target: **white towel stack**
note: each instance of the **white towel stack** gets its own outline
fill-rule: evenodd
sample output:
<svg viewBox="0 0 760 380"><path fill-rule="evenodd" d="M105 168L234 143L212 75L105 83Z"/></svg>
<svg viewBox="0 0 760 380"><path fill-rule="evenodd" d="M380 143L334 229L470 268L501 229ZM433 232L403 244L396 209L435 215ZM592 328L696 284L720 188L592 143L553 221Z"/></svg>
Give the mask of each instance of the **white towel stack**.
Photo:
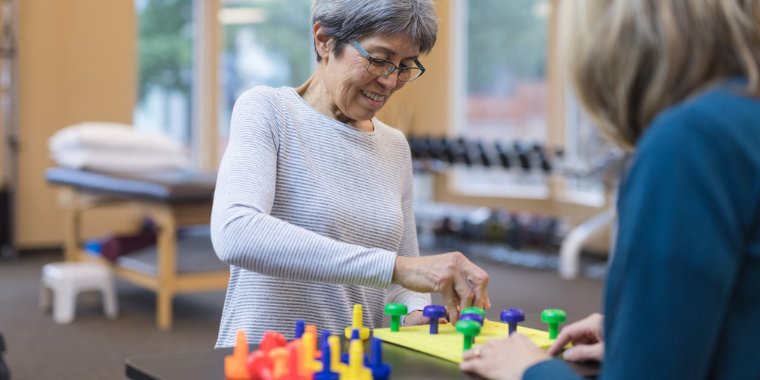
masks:
<svg viewBox="0 0 760 380"><path fill-rule="evenodd" d="M129 125L106 122L86 122L67 127L55 133L48 141L51 157L61 166L70 168L121 173L128 173L177 169L188 169L190 165L189 160L181 143L162 133L137 130Z"/></svg>

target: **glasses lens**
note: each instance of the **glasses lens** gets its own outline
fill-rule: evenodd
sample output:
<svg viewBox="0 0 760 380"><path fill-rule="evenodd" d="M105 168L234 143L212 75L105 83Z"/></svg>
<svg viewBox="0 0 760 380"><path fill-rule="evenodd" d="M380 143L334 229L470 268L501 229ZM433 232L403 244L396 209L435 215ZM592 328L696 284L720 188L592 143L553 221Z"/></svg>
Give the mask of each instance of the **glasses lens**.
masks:
<svg viewBox="0 0 760 380"><path fill-rule="evenodd" d="M380 59L372 58L368 60L370 61L369 65L367 69L371 74L378 76L387 76L395 70L396 66L391 62L386 60Z"/></svg>
<svg viewBox="0 0 760 380"><path fill-rule="evenodd" d="M406 82L408 82L412 81L416 79L422 74L422 70L418 68L414 68L408 67L407 68L399 69L399 80Z"/></svg>

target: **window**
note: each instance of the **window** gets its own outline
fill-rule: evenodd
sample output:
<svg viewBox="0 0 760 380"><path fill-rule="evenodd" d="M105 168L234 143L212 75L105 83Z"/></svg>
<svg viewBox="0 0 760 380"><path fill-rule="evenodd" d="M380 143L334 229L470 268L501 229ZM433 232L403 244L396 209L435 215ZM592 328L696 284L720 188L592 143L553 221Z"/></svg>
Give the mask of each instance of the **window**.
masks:
<svg viewBox="0 0 760 380"><path fill-rule="evenodd" d="M547 76L548 33L552 4L551 0L458 0L455 25L455 56L460 57L454 66L458 68L457 92L455 133L471 141L480 140L487 144L499 141L506 147L513 150L515 142L527 150L535 143L547 144L549 132L549 86ZM452 182L459 192L469 195L505 195L532 198L544 198L549 195L545 177L539 169L528 172L498 168L486 171L485 168L455 168Z"/></svg>
<svg viewBox="0 0 760 380"><path fill-rule="evenodd" d="M244 92L256 86L263 85L276 88L283 86L297 87L308 79L316 62L313 53L313 41L311 37L310 16L311 0L223 0L218 19L223 31L223 43L220 69L221 71L219 119L220 154L225 149L228 138L231 113L236 100Z"/></svg>
<svg viewBox="0 0 760 380"><path fill-rule="evenodd" d="M567 4L556 0L457 0L454 12L454 67L458 68L455 74L454 133L471 141L483 141L486 145L498 141L514 155L518 143L523 150L529 150L536 144L541 144L550 158L558 147L563 151L562 163L572 165L574 173L590 172L617 149L603 138L583 112L566 81L567 55L561 49L568 45L567 37L574 22ZM605 200L604 189L598 177L585 178L562 175L558 157L552 159L554 172L560 174L552 184L535 162L533 170L525 171L513 164L512 169L457 166L450 177L450 186L462 195L542 199L557 198L556 190L563 190L563 200L601 207ZM553 12L568 12L561 16ZM553 71L552 82L548 78Z"/></svg>
<svg viewBox="0 0 760 380"><path fill-rule="evenodd" d="M193 137L191 124L193 69L193 0L135 0L135 7L138 14L138 48L139 85L138 90L139 98L134 113L134 123L137 128L164 132L188 146L188 152Z"/></svg>

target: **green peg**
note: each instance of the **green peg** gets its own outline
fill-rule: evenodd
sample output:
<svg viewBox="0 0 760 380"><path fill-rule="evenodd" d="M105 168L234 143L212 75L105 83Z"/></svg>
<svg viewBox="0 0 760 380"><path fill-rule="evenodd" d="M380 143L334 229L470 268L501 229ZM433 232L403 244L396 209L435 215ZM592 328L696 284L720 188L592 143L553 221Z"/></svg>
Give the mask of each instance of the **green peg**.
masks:
<svg viewBox="0 0 760 380"><path fill-rule="evenodd" d="M391 332L398 332L400 325L400 317L408 314L408 310L407 306L403 304L394 303L386 304L384 311L385 314L391 315Z"/></svg>
<svg viewBox="0 0 760 380"><path fill-rule="evenodd" d="M464 344L463 349L466 350L470 349L474 341L475 336L476 336L480 333L481 327L479 323L475 321L467 320L461 320L456 323L456 331L462 333L464 336Z"/></svg>
<svg viewBox="0 0 760 380"><path fill-rule="evenodd" d="M558 332L558 324L566 322L566 314L564 311L557 309L547 309L542 312L541 317L542 321L549 324L549 339L556 339Z"/></svg>
<svg viewBox="0 0 760 380"><path fill-rule="evenodd" d="M467 314L476 314L480 315L485 319L486 314L484 310L485 309L474 307L470 307L463 309L460 314L460 315Z"/></svg>

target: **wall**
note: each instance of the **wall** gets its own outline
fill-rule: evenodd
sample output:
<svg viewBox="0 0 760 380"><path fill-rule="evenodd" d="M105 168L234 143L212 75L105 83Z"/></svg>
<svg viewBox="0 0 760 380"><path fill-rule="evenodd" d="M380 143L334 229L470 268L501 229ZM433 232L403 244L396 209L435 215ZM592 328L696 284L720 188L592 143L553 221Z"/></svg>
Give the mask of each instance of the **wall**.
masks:
<svg viewBox="0 0 760 380"><path fill-rule="evenodd" d="M19 60L20 64L20 140L18 212L16 219L16 239L21 248L60 246L63 239L63 214L58 206L54 188L46 184L43 171L55 163L48 158L47 140L53 133L65 126L85 121L110 121L131 123L133 106L136 97L135 14L133 0L22 0L20 4ZM85 219L83 232L87 235L96 235L109 230L121 230L133 226L136 216L124 210L109 213L101 212Z"/></svg>

